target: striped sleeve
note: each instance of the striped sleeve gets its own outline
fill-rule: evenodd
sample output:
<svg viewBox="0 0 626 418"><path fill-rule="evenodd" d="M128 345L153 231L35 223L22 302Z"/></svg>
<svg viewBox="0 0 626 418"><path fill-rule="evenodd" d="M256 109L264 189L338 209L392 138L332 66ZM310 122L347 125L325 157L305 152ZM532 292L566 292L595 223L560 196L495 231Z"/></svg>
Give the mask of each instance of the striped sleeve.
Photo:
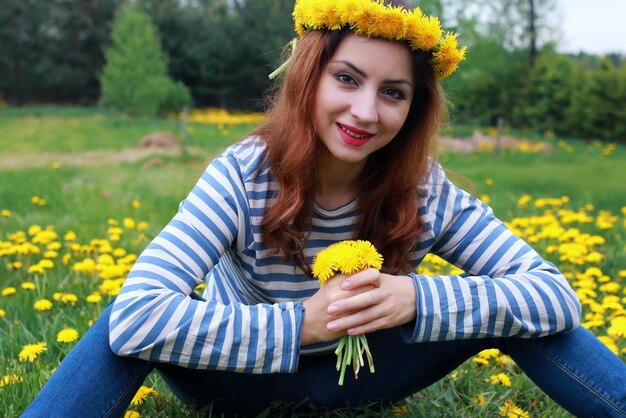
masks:
<svg viewBox="0 0 626 418"><path fill-rule="evenodd" d="M494 216L491 208L450 182L445 176L441 167L437 167L429 186L427 223L435 237L431 251L465 271L464 275L444 276L431 276L411 274L418 293L416 321L403 329L406 339L414 342L437 341L487 337L538 337L575 329L580 323L580 305L575 293L555 265L545 260L525 242L514 234Z"/></svg>
<svg viewBox="0 0 626 418"><path fill-rule="evenodd" d="M116 354L197 369L208 369L255 373L293 372L297 369L300 343L300 326L303 314L302 304L295 302L249 305L237 302L224 303L213 300L204 301L189 297L194 288L201 283L209 271L249 227L248 204L245 190L242 158L226 154L211 163L189 195L181 204L178 212L170 222L142 253L130 273L112 307L109 336L111 348Z"/></svg>

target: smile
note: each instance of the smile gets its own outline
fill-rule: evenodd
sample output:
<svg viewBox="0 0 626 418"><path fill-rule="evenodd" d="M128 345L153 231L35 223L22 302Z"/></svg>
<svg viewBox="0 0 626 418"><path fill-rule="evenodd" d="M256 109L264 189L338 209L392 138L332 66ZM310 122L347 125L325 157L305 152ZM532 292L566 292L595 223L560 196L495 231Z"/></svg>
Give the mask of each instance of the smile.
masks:
<svg viewBox="0 0 626 418"><path fill-rule="evenodd" d="M359 134L347 128L346 126L339 124L340 129L352 136L356 138L364 138L368 136L371 136L371 134Z"/></svg>
<svg viewBox="0 0 626 418"><path fill-rule="evenodd" d="M338 130L343 140L350 145L357 146L361 146L368 142L375 134L369 132L358 129L353 127L349 127L343 124L337 123Z"/></svg>

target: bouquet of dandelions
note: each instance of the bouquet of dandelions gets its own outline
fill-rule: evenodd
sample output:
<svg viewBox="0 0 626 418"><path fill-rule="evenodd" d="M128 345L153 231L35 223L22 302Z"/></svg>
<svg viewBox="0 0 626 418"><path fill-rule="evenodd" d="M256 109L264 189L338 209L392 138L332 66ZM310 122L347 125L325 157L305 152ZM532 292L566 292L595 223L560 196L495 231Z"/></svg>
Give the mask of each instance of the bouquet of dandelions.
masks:
<svg viewBox="0 0 626 418"><path fill-rule="evenodd" d="M318 253L314 260L313 267L313 274L319 281L321 287L335 274L353 274L368 268L374 268L380 270L384 259L370 242L361 240L348 240L333 244ZM354 374L357 379L360 367L364 367L364 353L367 357L370 373L374 373L373 359L365 335L352 336L346 335L340 338L338 347L335 351L337 358L336 369L340 371L339 386L343 385L346 369L350 364L354 369Z"/></svg>

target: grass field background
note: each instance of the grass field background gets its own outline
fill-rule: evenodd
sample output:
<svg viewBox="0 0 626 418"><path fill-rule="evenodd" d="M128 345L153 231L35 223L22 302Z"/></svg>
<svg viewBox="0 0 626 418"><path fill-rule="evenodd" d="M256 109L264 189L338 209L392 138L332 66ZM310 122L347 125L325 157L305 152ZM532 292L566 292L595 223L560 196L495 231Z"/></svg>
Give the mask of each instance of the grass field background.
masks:
<svg viewBox="0 0 626 418"><path fill-rule="evenodd" d="M26 407L73 344L75 335L82 336L120 286L135 257L172 216L209 161L225 147L245 135L256 123L246 115L227 115L216 113L188 123L188 152L153 155L131 162L116 162L114 158L105 164L80 164L87 152L115 153L136 151L141 136L160 130L180 135L182 123L176 119L137 119L89 108L32 107L0 109L0 330L0 416L15 417ZM626 360L626 220L626 148L605 142L584 142L546 135L533 136L527 133L508 132L533 142L548 142L554 151L545 154L526 150L503 151L497 158L489 150L467 154L440 153L439 160L458 182L492 205L496 214L547 258L557 263L574 286L584 304L584 323L622 358ZM505 355L489 351L468 362L442 381L382 413L388 415L427 416L569 416L533 385ZM149 377L128 416L201 416L173 398L156 375ZM380 415L380 411L366 408L328 413L299 405L271 411L267 414L363 416ZM451 267L431 257L420 268L425 274L450 271ZM472 131L472 127L451 128L451 134L463 135ZM63 164L54 159L65 155Z"/></svg>

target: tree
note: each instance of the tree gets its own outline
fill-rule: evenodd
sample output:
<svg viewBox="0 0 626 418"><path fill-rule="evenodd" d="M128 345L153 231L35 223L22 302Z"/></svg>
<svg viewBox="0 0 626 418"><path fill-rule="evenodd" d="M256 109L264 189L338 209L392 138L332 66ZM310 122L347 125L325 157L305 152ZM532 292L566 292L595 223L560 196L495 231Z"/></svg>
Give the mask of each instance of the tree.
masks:
<svg viewBox="0 0 626 418"><path fill-rule="evenodd" d="M42 24L45 19L45 4L32 0L7 0L0 8L0 46L2 50L0 54L0 98L5 97L14 104L23 104L29 97L32 90L37 88L38 75L37 68L42 56L45 58L42 39Z"/></svg>
<svg viewBox="0 0 626 418"><path fill-rule="evenodd" d="M443 26L459 33L460 42L469 46L466 58L457 74L443 81L444 86L449 93L456 118L465 122L476 122L486 124L494 124L500 117L504 117L509 123L515 120L515 109L525 105L521 103L533 62L527 58L530 50L531 57L538 53L532 49L538 49L547 44L558 31L547 24L548 17L554 7L554 0L483 0L479 2L471 0L424 0L424 10L428 13L434 13L443 16Z"/></svg>
<svg viewBox="0 0 626 418"><path fill-rule="evenodd" d="M102 92L100 103L104 106L126 111L132 114L152 115L169 111L180 110L183 104L190 101L190 96L186 87L181 83L172 81L167 72L167 57L162 51L156 27L148 15L131 7L120 9L115 17L112 30L112 46L105 51L106 63L100 78Z"/></svg>
<svg viewBox="0 0 626 418"><path fill-rule="evenodd" d="M530 71L523 98L522 98L517 121L520 125L530 127L542 132L549 129L561 134L565 131L568 110L572 104L573 93L576 88L571 82L575 77L575 63L569 57L546 51L538 57L536 65Z"/></svg>
<svg viewBox="0 0 626 418"><path fill-rule="evenodd" d="M616 139L621 141L625 141L623 104L626 97L626 80L624 71L616 68L610 59L606 58L601 61L598 69L592 72L588 91L589 97L587 101L588 111L587 116L591 129L591 134L602 139Z"/></svg>
<svg viewBox="0 0 626 418"><path fill-rule="evenodd" d="M75 102L92 102L97 99L99 92L99 84L96 74L101 68L104 61L101 46L109 38L110 24L113 14L115 0L86 1L82 0L51 0L44 2L33 0L5 0L0 10L0 46L2 50L0 57L0 96L4 96L14 104L22 104L30 101Z"/></svg>

